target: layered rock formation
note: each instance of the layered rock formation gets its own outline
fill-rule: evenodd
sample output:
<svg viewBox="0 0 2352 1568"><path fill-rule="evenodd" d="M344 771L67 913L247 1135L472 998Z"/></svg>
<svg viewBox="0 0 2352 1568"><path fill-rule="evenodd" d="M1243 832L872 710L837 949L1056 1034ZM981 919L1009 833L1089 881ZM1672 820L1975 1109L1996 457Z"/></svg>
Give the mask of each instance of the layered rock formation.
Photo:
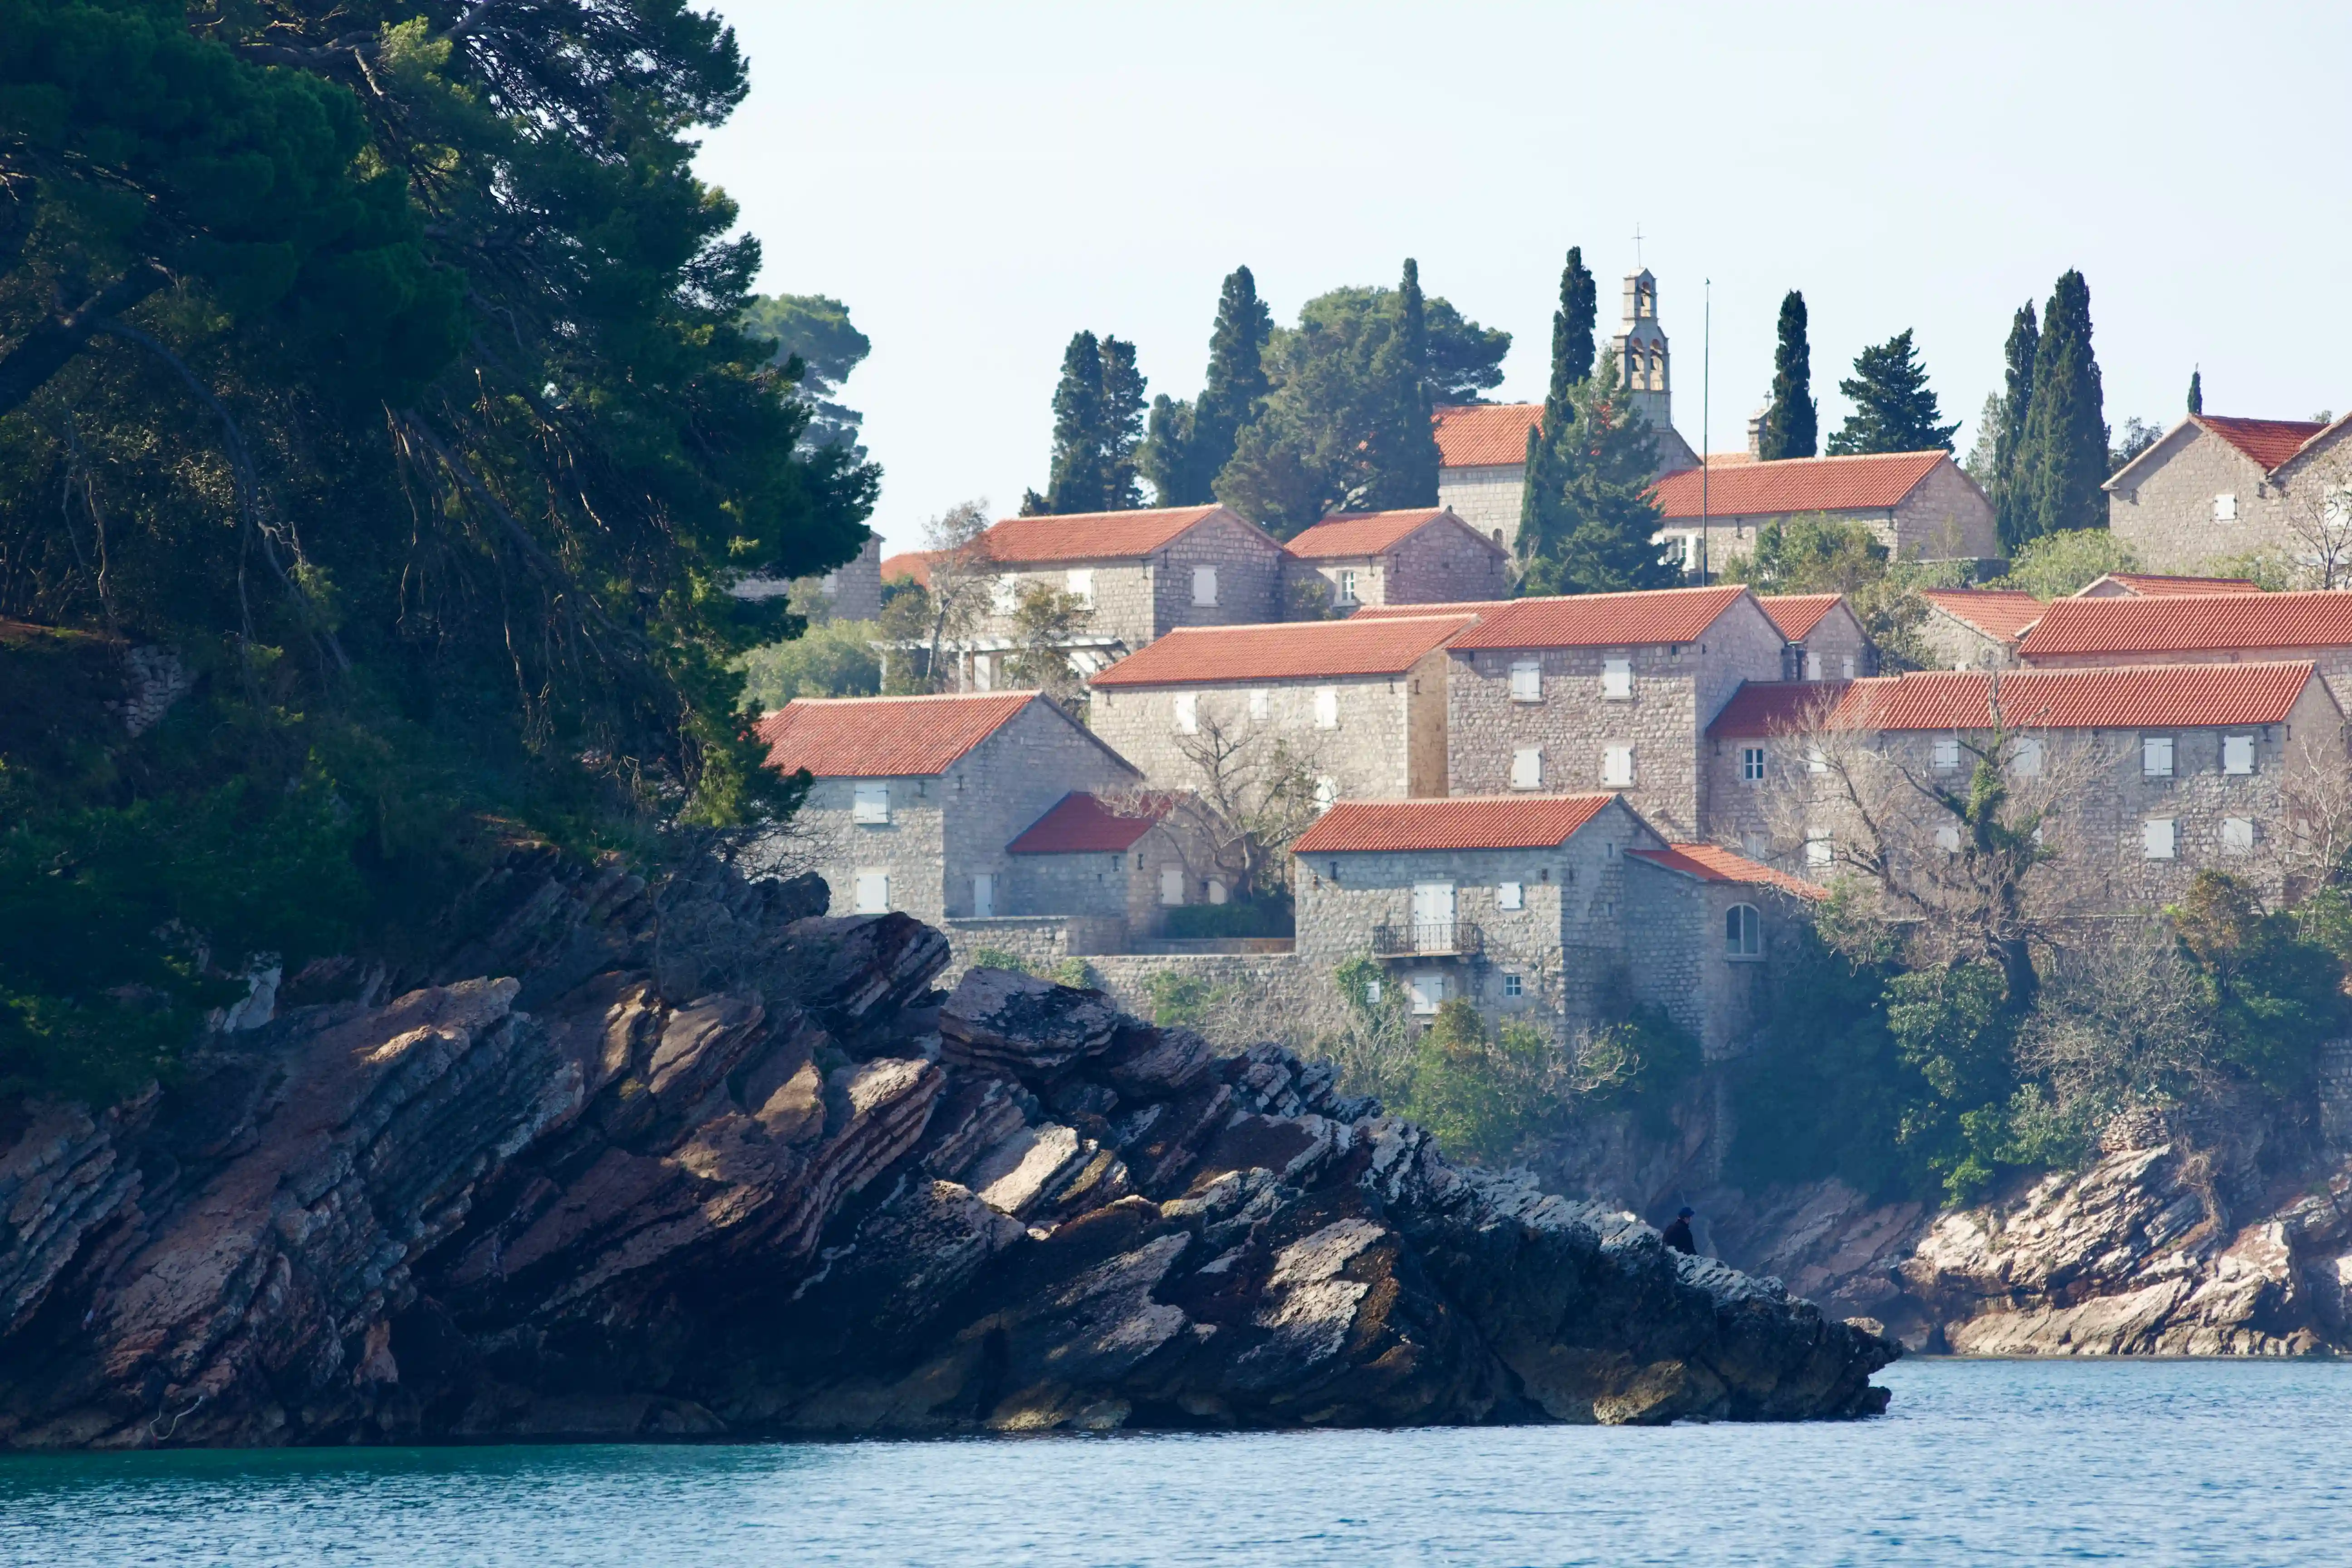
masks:
<svg viewBox="0 0 2352 1568"><path fill-rule="evenodd" d="M440 961L410 976L331 963L287 980L275 1022L216 1038L173 1087L96 1115L78 1107L16 1107L0 1124L0 1444L19 1447L1554 1420L1610 1422L1853 1415L1885 1404L1867 1380L1895 1348L1717 1262L1677 1258L1631 1217L1447 1163L1420 1130L1336 1093L1330 1072L1271 1046L1222 1058L1188 1031L1148 1027L1087 994L982 970L945 998L926 988L947 957L940 934L903 918L824 919L820 884L745 884L716 869L656 894L616 871L575 876L526 858L487 884Z"/></svg>

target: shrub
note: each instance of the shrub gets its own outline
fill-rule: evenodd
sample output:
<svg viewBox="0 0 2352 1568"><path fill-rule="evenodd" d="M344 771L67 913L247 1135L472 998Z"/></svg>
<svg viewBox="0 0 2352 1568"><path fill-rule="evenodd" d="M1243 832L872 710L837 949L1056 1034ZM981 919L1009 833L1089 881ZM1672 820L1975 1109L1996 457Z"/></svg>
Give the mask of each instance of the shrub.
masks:
<svg viewBox="0 0 2352 1568"><path fill-rule="evenodd" d="M881 658L872 644L883 634L873 622L836 622L807 626L799 637L759 647L743 656L739 665L745 678L740 705L772 711L796 697L873 696L881 692Z"/></svg>
<svg viewBox="0 0 2352 1568"><path fill-rule="evenodd" d="M1295 929L1291 909L1272 900L1244 900L1221 904L1191 904L1170 909L1166 911L1166 933L1172 939L1244 938L1277 938L1293 936Z"/></svg>

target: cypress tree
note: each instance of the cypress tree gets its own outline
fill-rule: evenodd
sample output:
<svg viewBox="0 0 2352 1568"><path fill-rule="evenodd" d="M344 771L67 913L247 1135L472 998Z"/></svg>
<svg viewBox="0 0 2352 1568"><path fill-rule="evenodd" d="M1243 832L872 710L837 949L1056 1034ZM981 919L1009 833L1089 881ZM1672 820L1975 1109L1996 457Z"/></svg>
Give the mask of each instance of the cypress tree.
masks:
<svg viewBox="0 0 2352 1568"><path fill-rule="evenodd" d="M1853 455L1921 451L1939 447L1948 452L1959 423L1941 424L1937 400L1927 383L1927 372L1916 357L1912 331L1907 329L1885 343L1865 348L1854 361L1855 376L1840 382L1839 391L1855 404L1855 410L1828 443L1829 455Z"/></svg>
<svg viewBox="0 0 2352 1568"><path fill-rule="evenodd" d="M1569 249L1560 279L1559 306L1554 315L1549 383L1540 424L1528 429L1518 543L1524 559L1533 550L1535 540L1563 534L1566 522L1557 514L1559 499L1565 492L1566 468L1558 448L1575 422L1575 389L1591 380L1595 353L1597 291L1595 279L1582 262L1580 246Z"/></svg>
<svg viewBox="0 0 2352 1568"><path fill-rule="evenodd" d="M1194 403L1160 395L1152 399L1145 439L1137 455L1138 469L1153 489L1159 506L1194 505L1208 498L1192 493L1197 458L1193 436L1198 415Z"/></svg>
<svg viewBox="0 0 2352 1568"><path fill-rule="evenodd" d="M2030 416L2035 357L2040 330L2031 300L2018 309L2005 347L2005 381L2000 419L1994 446L1992 494L1999 538L2004 550L2012 553L2027 537L2021 530L2024 509L2018 481L2019 456Z"/></svg>
<svg viewBox="0 0 2352 1568"><path fill-rule="evenodd" d="M1133 343L1081 331L1074 335L1066 350L1061 376L1054 396L1054 446L1048 489L1042 497L1033 490L1024 497L1023 513L1071 513L1128 509L1139 505L1137 448L1142 434L1144 379L1138 370Z"/></svg>
<svg viewBox="0 0 2352 1568"><path fill-rule="evenodd" d="M1206 379L1192 417L1192 473L1196 482L1186 503L1209 501L1215 478L1231 458L1240 429L1255 418L1271 389L1264 356L1273 329L1270 312L1257 295L1251 268L1242 265L1224 279L1211 342Z"/></svg>
<svg viewBox="0 0 2352 1568"><path fill-rule="evenodd" d="M1760 456L1764 461L1814 457L1818 449L1818 409L1810 391L1810 354L1807 310L1801 292L1792 289L1785 296L1780 308L1771 399L1761 431Z"/></svg>
<svg viewBox="0 0 2352 1568"><path fill-rule="evenodd" d="M1100 510L1126 510L1141 506L1141 498L1138 485L1138 449L1144 435L1146 379L1139 370L1135 343L1106 335L1101 342L1102 377L1097 438L1102 455L1103 488Z"/></svg>
<svg viewBox="0 0 2352 1568"><path fill-rule="evenodd" d="M2202 415L2203 402L2201 389L2201 368L2193 368L2186 402L2186 411L2191 415Z"/></svg>
<svg viewBox="0 0 2352 1568"><path fill-rule="evenodd" d="M1571 247L1567 254L1560 282L1560 304L1553 321L1551 377L1546 405L1566 410L1570 387L1591 377L1595 353L1597 289L1595 278L1583 264L1580 247Z"/></svg>
<svg viewBox="0 0 2352 1568"><path fill-rule="evenodd" d="M1375 393L1386 407L1376 429L1370 479L1361 503L1370 510L1435 505L1441 457L1434 435L1429 384L1429 339L1426 307L1414 258L1404 261L1397 300L1395 327L1373 354L1371 364Z"/></svg>
<svg viewBox="0 0 2352 1568"><path fill-rule="evenodd" d="M2042 334L2035 350L2030 405L2016 462L2021 502L2019 542L2053 531L2107 526L2107 496L2101 485L2107 476L2108 434L2104 419L2102 376L2094 353L2087 284L2079 271L2071 269L2059 279L2043 313Z"/></svg>

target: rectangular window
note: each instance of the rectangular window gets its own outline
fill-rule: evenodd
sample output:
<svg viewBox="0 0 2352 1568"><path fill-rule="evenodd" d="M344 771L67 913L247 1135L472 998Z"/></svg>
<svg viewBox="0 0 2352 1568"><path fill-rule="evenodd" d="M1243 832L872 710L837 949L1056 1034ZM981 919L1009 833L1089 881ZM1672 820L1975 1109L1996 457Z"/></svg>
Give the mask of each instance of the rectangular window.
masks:
<svg viewBox="0 0 2352 1568"><path fill-rule="evenodd" d="M2171 777L2174 773L2174 737L2168 736L2142 736L2143 776L2153 777Z"/></svg>
<svg viewBox="0 0 2352 1568"><path fill-rule="evenodd" d="M1445 998L1445 978L1442 973L1423 973L1410 976L1407 983L1412 1013L1418 1016L1435 1015Z"/></svg>
<svg viewBox="0 0 2352 1568"><path fill-rule="evenodd" d="M994 892L995 879L993 874L974 874L972 880L972 914L976 919L990 919L995 915Z"/></svg>
<svg viewBox="0 0 2352 1568"><path fill-rule="evenodd" d="M974 654L972 661L974 690L984 693L992 690L993 665L991 656L984 654Z"/></svg>
<svg viewBox="0 0 2352 1568"><path fill-rule="evenodd" d="M1192 601L1195 606L1215 606L1218 603L1217 572L1215 566L1197 566L1192 569Z"/></svg>
<svg viewBox="0 0 2352 1568"><path fill-rule="evenodd" d="M2017 741L2011 761L2011 771L2015 776L2022 778L2039 777L2042 770L2043 744L2040 739L2029 737Z"/></svg>
<svg viewBox="0 0 2352 1568"><path fill-rule="evenodd" d="M1937 826L1936 830L1936 842L1938 849L1948 855L1955 855L1958 853L1961 842L1960 830L1957 824L1947 823Z"/></svg>
<svg viewBox="0 0 2352 1568"><path fill-rule="evenodd" d="M2218 522L2228 522L2237 521L2237 499L2234 493L2221 493L2214 496L2212 503L2212 520Z"/></svg>
<svg viewBox="0 0 2352 1568"><path fill-rule="evenodd" d="M2144 858L2150 859L2172 859L2176 854L2176 824L2172 818L2149 818L2143 822Z"/></svg>
<svg viewBox="0 0 2352 1568"><path fill-rule="evenodd" d="M1937 771L1952 771L1959 768L1961 745L1956 737L1939 737L1932 742L1932 765Z"/></svg>
<svg viewBox="0 0 2352 1568"><path fill-rule="evenodd" d="M1008 574L996 576L992 584L992 608L996 615L1010 616L1017 610L1021 580L1017 575Z"/></svg>
<svg viewBox="0 0 2352 1568"><path fill-rule="evenodd" d="M1855 658L1851 655L1842 656L1841 666L1842 679L1849 680L1855 679Z"/></svg>
<svg viewBox="0 0 2352 1568"><path fill-rule="evenodd" d="M1514 661L1509 670L1509 691L1512 700L1521 702L1539 702L1541 699L1541 671L1539 660L1530 658Z"/></svg>
<svg viewBox="0 0 2352 1568"><path fill-rule="evenodd" d="M1834 855L1833 842L1827 829L1808 829L1804 850L1805 864L1809 869L1819 870L1826 869L1832 865Z"/></svg>
<svg viewBox="0 0 2352 1568"><path fill-rule="evenodd" d="M2221 834L2221 847L2224 853L2237 855L2250 853L2253 847L2255 834L2254 823L2251 818L2238 817L2227 817L2222 820Z"/></svg>
<svg viewBox="0 0 2352 1568"><path fill-rule="evenodd" d="M2252 774L2254 770L2254 737L2248 735L2225 736L2222 745L2222 770L2225 774L2240 775Z"/></svg>
<svg viewBox="0 0 2352 1568"><path fill-rule="evenodd" d="M1808 773L1825 773L1829 769L1829 761L1825 751L1818 745L1808 745L1805 755Z"/></svg>
<svg viewBox="0 0 2352 1568"><path fill-rule="evenodd" d="M1822 678L1822 668L1819 653L1809 649L1803 652L1803 679L1808 681L1820 681Z"/></svg>
<svg viewBox="0 0 2352 1568"><path fill-rule="evenodd" d="M1173 697L1173 711L1175 730L1180 734L1194 734L1198 732L1197 694L1182 693Z"/></svg>
<svg viewBox="0 0 2352 1568"><path fill-rule="evenodd" d="M1068 593L1082 601L1087 608L1091 609L1095 606L1093 568L1069 570L1066 578L1066 588Z"/></svg>
<svg viewBox="0 0 2352 1568"><path fill-rule="evenodd" d="M1367 1005L1376 1006L1381 1003L1382 996L1382 984L1378 977L1366 980L1364 987L1364 994Z"/></svg>
<svg viewBox="0 0 2352 1568"><path fill-rule="evenodd" d="M1339 787L1337 780L1329 775L1319 775L1315 782L1315 805L1318 815L1328 812L1339 801Z"/></svg>
<svg viewBox="0 0 2352 1568"><path fill-rule="evenodd" d="M1542 755L1540 747L1519 747L1514 750L1510 778L1511 787L1517 789L1538 789L1542 785Z"/></svg>
<svg viewBox="0 0 2352 1568"><path fill-rule="evenodd" d="M1605 786L1630 787L1633 784L1633 751L1632 745L1620 744L1604 747L1601 782Z"/></svg>
<svg viewBox="0 0 2352 1568"><path fill-rule="evenodd" d="M877 914L889 910L889 876L886 870L863 869L856 872L854 881L855 912L862 914Z"/></svg>
<svg viewBox="0 0 2352 1568"><path fill-rule="evenodd" d="M1160 900L1162 905L1180 906L1185 902L1185 874L1180 865L1164 865L1160 870Z"/></svg>
<svg viewBox="0 0 2352 1568"><path fill-rule="evenodd" d="M853 797L853 823L864 825L886 825L890 822L889 788L886 783L855 784Z"/></svg>
<svg viewBox="0 0 2352 1568"><path fill-rule="evenodd" d="M1248 710L1250 718L1254 721L1263 721L1268 719L1270 712L1270 691L1265 689L1253 689L1248 694Z"/></svg>
<svg viewBox="0 0 2352 1568"><path fill-rule="evenodd" d="M1522 977L1517 973L1506 973L1503 977L1503 994L1507 998L1517 999L1522 996L1524 988Z"/></svg>
<svg viewBox="0 0 2352 1568"><path fill-rule="evenodd" d="M1523 907L1523 883L1517 881L1504 881L1497 886L1497 903L1499 908L1506 910L1520 910Z"/></svg>
<svg viewBox="0 0 2352 1568"><path fill-rule="evenodd" d="M1601 694L1604 700L1630 700L1633 694L1630 658L1611 658L1604 659Z"/></svg>
<svg viewBox="0 0 2352 1568"><path fill-rule="evenodd" d="M1339 727L1338 689L1331 687L1316 688L1314 698L1315 721L1318 729L1333 730Z"/></svg>
<svg viewBox="0 0 2352 1568"><path fill-rule="evenodd" d="M1766 750L1761 747L1742 747L1740 754L1740 775L1744 782L1756 783L1763 781L1766 776Z"/></svg>
<svg viewBox="0 0 2352 1568"><path fill-rule="evenodd" d="M1357 572L1352 569L1342 569L1337 574L1337 588L1334 602L1342 605L1354 605L1357 601Z"/></svg>

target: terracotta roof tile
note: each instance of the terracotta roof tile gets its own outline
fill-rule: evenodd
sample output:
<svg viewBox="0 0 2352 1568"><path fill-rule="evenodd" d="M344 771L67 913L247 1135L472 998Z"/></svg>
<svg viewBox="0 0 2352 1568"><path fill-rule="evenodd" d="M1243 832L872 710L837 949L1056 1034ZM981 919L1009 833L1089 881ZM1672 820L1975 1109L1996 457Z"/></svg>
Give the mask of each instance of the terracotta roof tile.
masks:
<svg viewBox="0 0 2352 1568"><path fill-rule="evenodd" d="M2000 641L2012 641L2041 618L2046 607L2036 596L2021 590L1983 589L1923 589L1921 596L1940 611Z"/></svg>
<svg viewBox="0 0 2352 1568"><path fill-rule="evenodd" d="M1014 518L999 521L980 537L981 549L990 560L1006 565L1042 564L1066 561L1122 559L1144 556L1161 548L1206 519L1227 510L1218 505Z"/></svg>
<svg viewBox="0 0 2352 1568"><path fill-rule="evenodd" d="M1629 855L1706 881L1751 885L1770 885L1810 900L1827 899L1828 889L1752 860L1725 847L1708 844L1675 844L1663 850L1631 849Z"/></svg>
<svg viewBox="0 0 2352 1568"><path fill-rule="evenodd" d="M1473 621L1457 615L1350 618L1343 620L1177 629L1091 678L1093 687L1145 686L1365 676L1401 675Z"/></svg>
<svg viewBox="0 0 2352 1568"><path fill-rule="evenodd" d="M1504 600L1422 603L1404 603L1361 606L1349 618L1357 621L1426 616L1438 614L1478 616L1489 613L1515 601Z"/></svg>
<svg viewBox="0 0 2352 1568"><path fill-rule="evenodd" d="M2284 722L2314 675L2314 665L2302 663L2179 665L2008 672L1998 677L1999 705L2006 722L2017 729L2186 728ZM1744 684L1707 728L1711 738L1762 737L1813 727L1863 730L1976 730L1990 727L1996 676L1987 671L1929 671L1843 682Z"/></svg>
<svg viewBox="0 0 2352 1568"><path fill-rule="evenodd" d="M1555 796L1468 797L1386 802L1339 802L1324 814L1293 846L1294 853L1547 847L1561 845L1618 797L1612 794Z"/></svg>
<svg viewBox="0 0 2352 1568"><path fill-rule="evenodd" d="M1836 594L1816 595L1759 595L1758 602L1784 637L1790 641L1802 640L1842 600L1843 595Z"/></svg>
<svg viewBox="0 0 2352 1568"><path fill-rule="evenodd" d="M2352 647L2352 591L2292 593L2067 599L2053 602L2019 647L2026 658L2066 655L2161 653L2242 649L2291 649Z"/></svg>
<svg viewBox="0 0 2352 1568"><path fill-rule="evenodd" d="M1937 467L1949 461L1948 454L1939 451L1796 459L1741 464L1707 470L1706 512L1715 517L1790 514L1815 511L1890 509L1901 503ZM1701 515L1701 468L1692 468L1661 478L1651 491L1667 521L1696 519Z"/></svg>
<svg viewBox="0 0 2352 1568"><path fill-rule="evenodd" d="M2104 574L2072 596L2076 598L2117 596L2160 597L2218 594L2247 594L2263 592L2259 584L2250 579L2150 574L2133 573L2112 573ZM2110 584L2119 591L2119 595L2098 592Z"/></svg>
<svg viewBox="0 0 2352 1568"><path fill-rule="evenodd" d="M1384 552L1428 525L1453 514L1442 508L1331 515L1305 530L1284 544L1285 551L1298 559L1314 560L1372 556ZM1492 542L1472 531L1473 534L1493 549Z"/></svg>
<svg viewBox="0 0 2352 1568"><path fill-rule="evenodd" d="M2329 426L2319 421L2259 419L2192 414L2190 421L2231 445L2267 472L2273 471L2294 457L2312 437Z"/></svg>
<svg viewBox="0 0 2352 1568"><path fill-rule="evenodd" d="M1691 643L1749 591L1739 585L1521 599L1500 603L1481 616L1476 625L1455 638L1453 646L1461 648L1500 648L1639 646Z"/></svg>
<svg viewBox="0 0 2352 1568"><path fill-rule="evenodd" d="M894 554L882 560L879 568L881 579L886 582L906 577L928 588L930 584L930 566L933 552L915 551Z"/></svg>
<svg viewBox="0 0 2352 1568"><path fill-rule="evenodd" d="M817 777L935 776L1004 725L1040 695L1033 690L982 694L841 699L796 699L760 721L757 732L771 747L768 764L787 773L804 768Z"/></svg>
<svg viewBox="0 0 2352 1568"><path fill-rule="evenodd" d="M1540 424L1543 405L1538 404L1441 405L1433 410L1433 416L1443 468L1460 468L1525 464L1528 432Z"/></svg>
<svg viewBox="0 0 2352 1568"><path fill-rule="evenodd" d="M1162 793L1141 794L1129 800L1108 802L1091 793L1072 791L1006 847L1009 854L1113 853L1126 850L1150 832L1174 807L1174 796Z"/></svg>

